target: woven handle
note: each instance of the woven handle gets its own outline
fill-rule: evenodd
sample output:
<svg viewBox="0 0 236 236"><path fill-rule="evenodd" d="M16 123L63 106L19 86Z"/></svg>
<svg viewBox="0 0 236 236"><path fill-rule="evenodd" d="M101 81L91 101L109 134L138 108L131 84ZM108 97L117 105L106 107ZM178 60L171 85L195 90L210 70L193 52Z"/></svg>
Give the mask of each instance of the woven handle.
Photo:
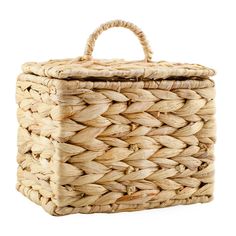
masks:
<svg viewBox="0 0 236 236"><path fill-rule="evenodd" d="M115 21L110 21L106 23L103 24L99 27L89 36L86 46L84 54L84 56L80 59L85 60L90 60L92 57L92 53L94 49L95 43L98 37L102 32L114 27L121 27L126 28L132 31L138 38L143 48L144 53L145 57L145 61L150 62L152 57L152 52L147 40L146 37L141 29L140 29L135 25L129 22L124 21L120 20L113 20Z"/></svg>

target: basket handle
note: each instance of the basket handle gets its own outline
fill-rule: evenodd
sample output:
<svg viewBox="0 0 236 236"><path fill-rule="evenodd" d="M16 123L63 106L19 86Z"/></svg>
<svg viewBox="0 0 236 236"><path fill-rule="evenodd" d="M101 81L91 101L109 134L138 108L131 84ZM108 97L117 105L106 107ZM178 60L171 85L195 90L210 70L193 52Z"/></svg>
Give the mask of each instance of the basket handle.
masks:
<svg viewBox="0 0 236 236"><path fill-rule="evenodd" d="M114 27L121 27L126 28L132 31L138 38L143 48L144 53L146 62L150 62L152 57L152 52L148 42L142 30L132 23L121 20L114 20L105 23L101 25L90 35L87 41L86 47L84 52L84 56L79 59L82 60L89 60L92 58L92 54L94 49L95 43L98 37L102 32Z"/></svg>

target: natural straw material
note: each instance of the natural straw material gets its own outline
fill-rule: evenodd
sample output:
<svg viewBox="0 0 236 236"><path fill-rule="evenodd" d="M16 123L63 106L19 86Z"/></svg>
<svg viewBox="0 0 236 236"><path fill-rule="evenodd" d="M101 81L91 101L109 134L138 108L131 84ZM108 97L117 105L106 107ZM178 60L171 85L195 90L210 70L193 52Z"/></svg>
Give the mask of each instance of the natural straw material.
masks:
<svg viewBox="0 0 236 236"><path fill-rule="evenodd" d="M214 75L214 70L199 65L159 62L151 62L151 50L142 31L133 24L118 20L101 25L89 38L84 56L76 59L52 60L45 63L27 63L23 65L23 73L17 79L18 120L20 125L18 133L18 178L17 189L52 215L62 215L74 213L114 212L140 210L175 205L211 201L213 192L213 146L215 141L214 102L214 82L208 77ZM143 47L145 57L144 61L104 60L96 60L91 57L97 37L104 31L113 27L124 27L134 32Z"/></svg>

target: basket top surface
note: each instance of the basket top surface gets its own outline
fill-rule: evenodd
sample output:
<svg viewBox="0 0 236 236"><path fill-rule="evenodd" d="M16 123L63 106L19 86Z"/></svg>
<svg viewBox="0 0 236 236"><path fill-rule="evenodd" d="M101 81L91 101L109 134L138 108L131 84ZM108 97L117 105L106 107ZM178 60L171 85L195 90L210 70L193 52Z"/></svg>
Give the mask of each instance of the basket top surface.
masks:
<svg viewBox="0 0 236 236"><path fill-rule="evenodd" d="M191 79L198 78L206 78L215 74L214 70L198 64L176 63L171 63L163 61L156 62L152 61L152 52L148 42L142 30L132 23L120 20L114 20L103 24L94 31L89 37L85 49L84 56L75 59L53 60L41 63L33 62L25 63L22 67L24 73L53 78L70 80L68 79L89 80L103 79L116 81L133 80L155 80L166 79L172 77L191 77ZM99 35L103 32L114 27L122 27L131 30L137 37L143 49L144 55L144 60L140 61L129 61L113 59L114 60L96 60L91 57L94 49L95 43Z"/></svg>
<svg viewBox="0 0 236 236"><path fill-rule="evenodd" d="M88 60L77 60L68 59L64 60L51 60L47 62L39 63L35 62L31 62L25 63L22 67L23 72L29 74L33 74L41 76L50 77L60 79L81 79L86 80L86 78L100 78L104 77L108 80L114 80L114 78L120 78L120 80L129 79L151 80L164 79L171 77L195 77L206 78L215 74L214 70L203 66L198 64L176 63L171 63L163 61L157 62L134 61L116 60L94 60L96 59Z"/></svg>

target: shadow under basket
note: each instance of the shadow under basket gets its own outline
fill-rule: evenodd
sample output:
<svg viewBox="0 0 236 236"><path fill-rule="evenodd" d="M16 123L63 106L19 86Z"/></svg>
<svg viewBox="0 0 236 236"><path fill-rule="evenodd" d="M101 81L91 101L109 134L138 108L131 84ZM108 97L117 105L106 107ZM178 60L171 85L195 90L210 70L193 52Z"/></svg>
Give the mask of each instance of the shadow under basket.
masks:
<svg viewBox="0 0 236 236"><path fill-rule="evenodd" d="M213 192L214 162L213 149L215 140L214 101L215 94L214 83L210 78L215 73L212 69L196 64L186 64L151 61L152 53L144 34L138 27L131 23L119 20L104 23L89 37L84 56L75 59L53 60L43 63L30 62L23 65L23 73L17 77L17 95L19 128L18 133L18 175L17 189L32 201L40 205L51 215L63 215L75 213L115 212L130 211L170 206L180 204L200 203L211 201ZM104 31L112 27L122 27L130 29L139 39L144 51L145 57L143 61L108 60L96 60L91 57L97 37Z"/></svg>

